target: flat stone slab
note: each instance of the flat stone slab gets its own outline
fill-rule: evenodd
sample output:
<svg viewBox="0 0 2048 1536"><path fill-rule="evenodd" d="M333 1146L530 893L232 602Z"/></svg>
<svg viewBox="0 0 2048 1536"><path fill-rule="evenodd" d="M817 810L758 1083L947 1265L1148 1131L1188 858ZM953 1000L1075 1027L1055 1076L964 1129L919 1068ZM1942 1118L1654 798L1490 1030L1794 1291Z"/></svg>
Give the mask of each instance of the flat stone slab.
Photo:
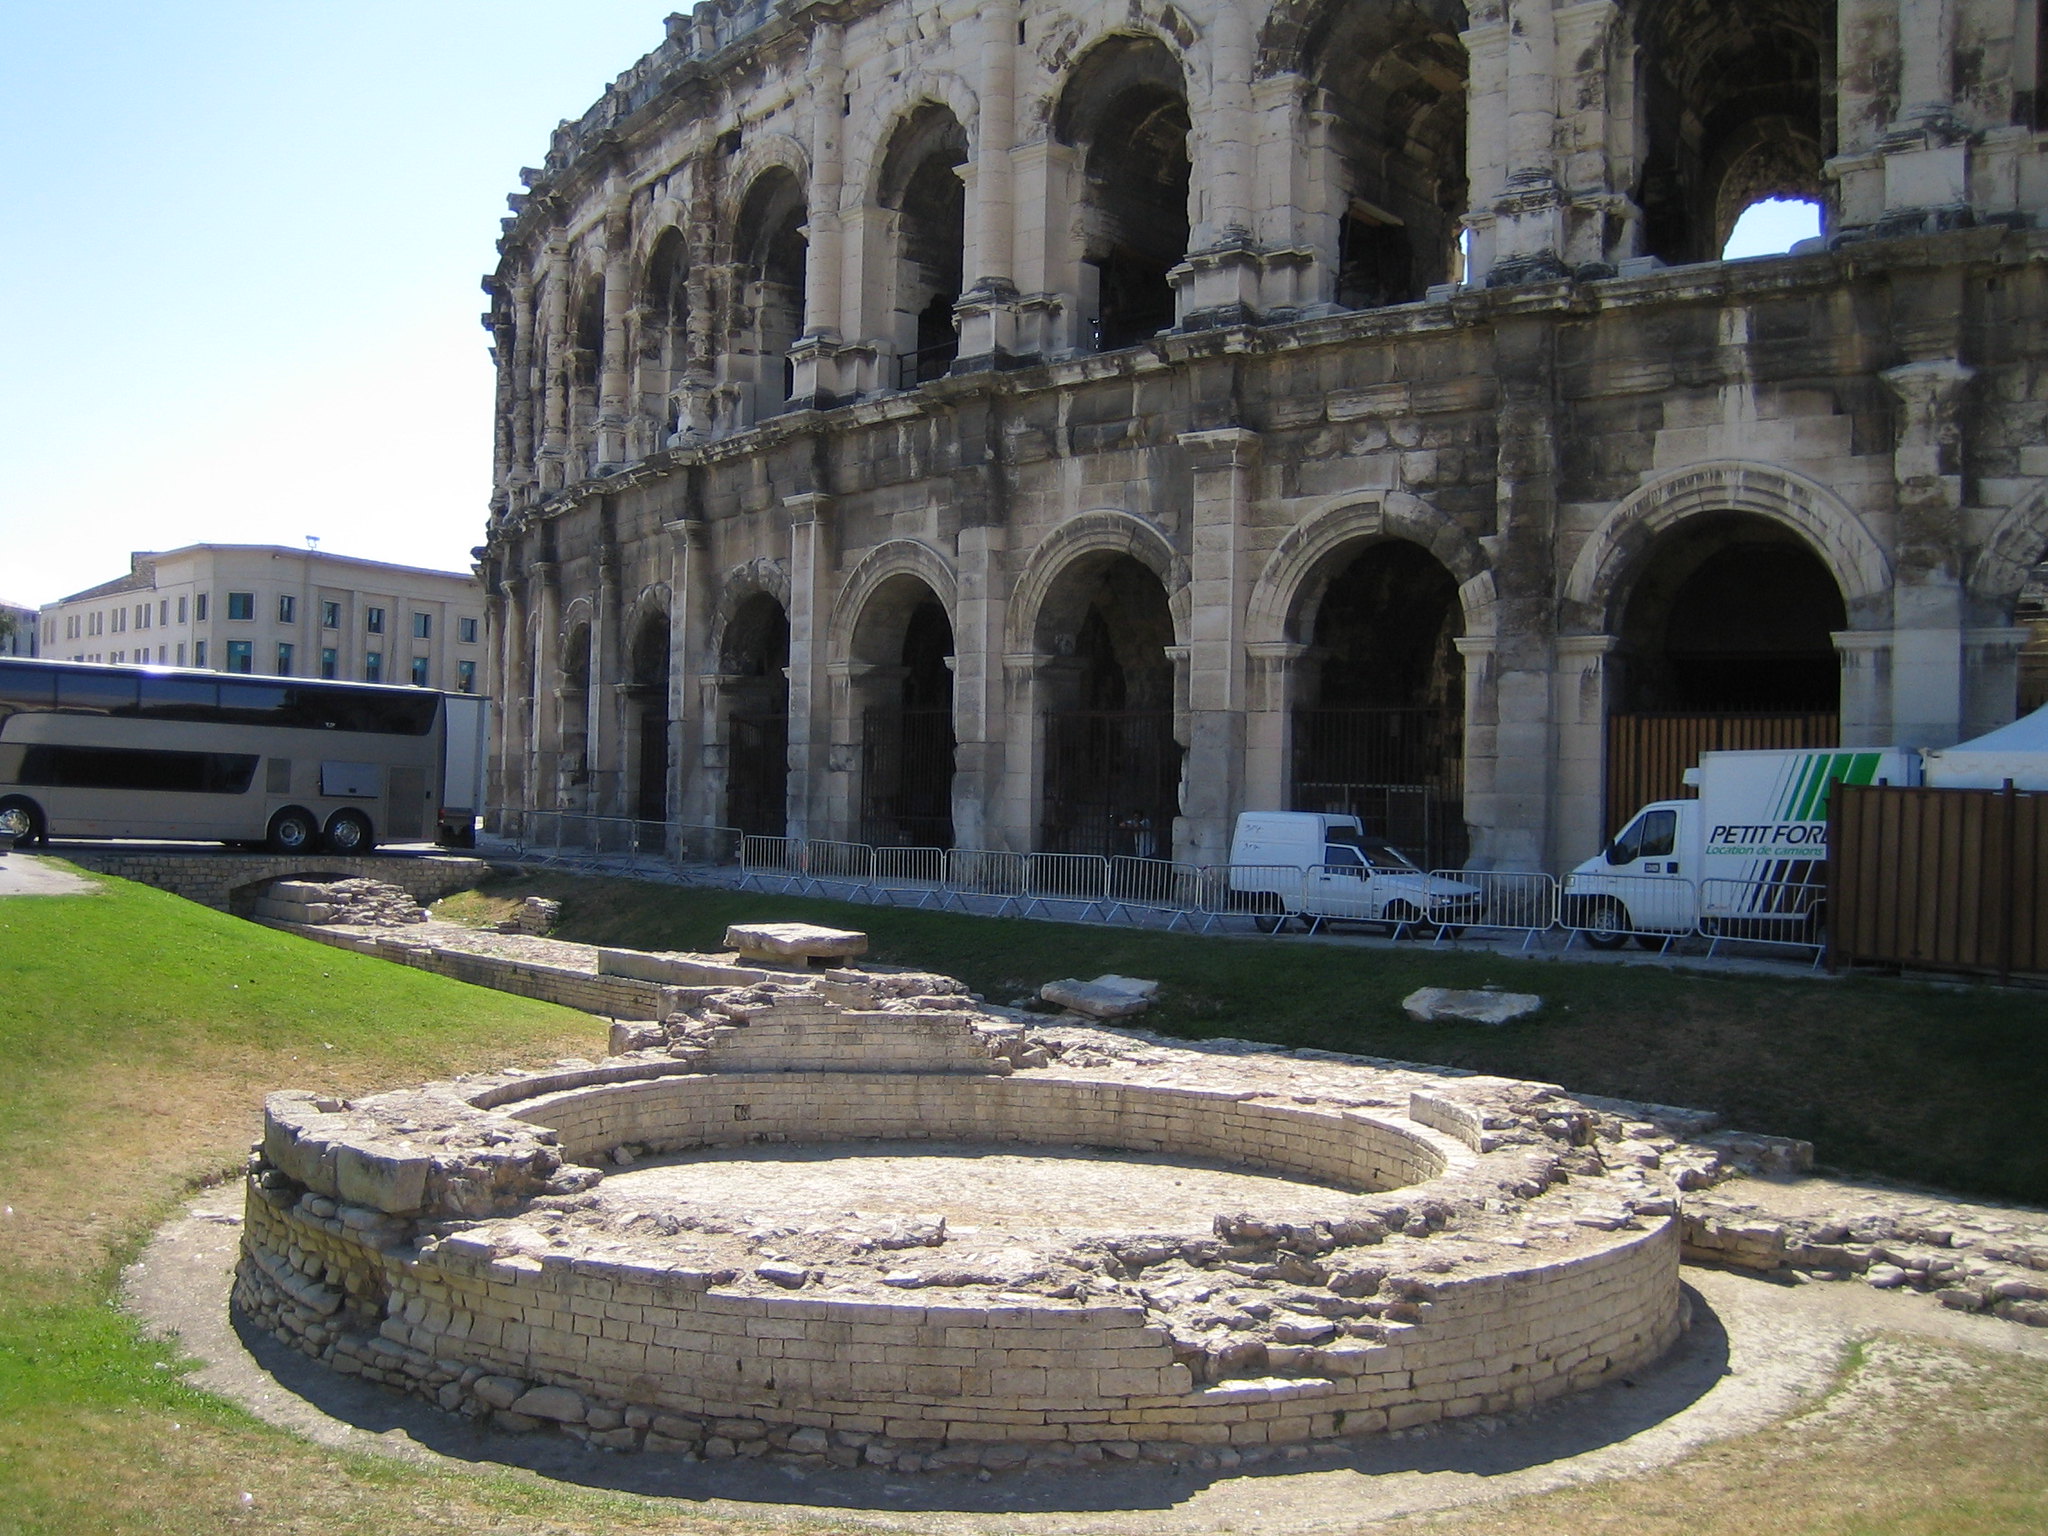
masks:
<svg viewBox="0 0 2048 1536"><path fill-rule="evenodd" d="M1140 981L1111 974L1088 981L1067 978L1045 984L1040 989L1039 998L1080 1014L1099 1019L1117 1019L1141 1013L1151 1006L1159 983Z"/></svg>
<svg viewBox="0 0 2048 1536"><path fill-rule="evenodd" d="M853 958L867 953L868 935L857 931L832 929L804 923L754 923L729 925L724 938L725 945L747 959L787 961Z"/></svg>
<svg viewBox="0 0 2048 1536"><path fill-rule="evenodd" d="M1414 1021L1424 1023L1461 1022L1498 1026L1528 1018L1540 1011L1543 1001L1539 995L1479 990L1466 990L1426 987L1411 993L1402 1003L1403 1012Z"/></svg>

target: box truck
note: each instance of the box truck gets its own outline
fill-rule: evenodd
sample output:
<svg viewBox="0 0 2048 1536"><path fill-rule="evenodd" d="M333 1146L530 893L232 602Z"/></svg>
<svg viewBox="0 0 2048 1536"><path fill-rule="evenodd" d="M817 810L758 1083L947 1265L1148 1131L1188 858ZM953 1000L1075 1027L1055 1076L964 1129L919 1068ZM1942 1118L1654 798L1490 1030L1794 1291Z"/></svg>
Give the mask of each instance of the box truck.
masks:
<svg viewBox="0 0 2048 1536"><path fill-rule="evenodd" d="M1473 885L1425 873L1394 846L1364 833L1358 818L1348 814L1301 812L1244 812L1236 819L1228 880L1233 907L1254 913L1261 927L1271 932L1291 918L1384 923L1398 936L1433 937L1439 928L1455 931L1478 920L1483 893Z"/></svg>
<svg viewBox="0 0 2048 1536"><path fill-rule="evenodd" d="M1698 799L1656 802L1640 808L1602 852L1567 874L1560 896L1561 916L1596 948L1617 948L1633 935L1647 947L1658 947L1671 936L1693 931L1779 942L1818 943L1825 923L1825 873L1828 801L1834 783L1914 785L1920 783L1920 755L1906 750L1803 749L1799 750L1706 752L1686 780L1698 789Z"/></svg>

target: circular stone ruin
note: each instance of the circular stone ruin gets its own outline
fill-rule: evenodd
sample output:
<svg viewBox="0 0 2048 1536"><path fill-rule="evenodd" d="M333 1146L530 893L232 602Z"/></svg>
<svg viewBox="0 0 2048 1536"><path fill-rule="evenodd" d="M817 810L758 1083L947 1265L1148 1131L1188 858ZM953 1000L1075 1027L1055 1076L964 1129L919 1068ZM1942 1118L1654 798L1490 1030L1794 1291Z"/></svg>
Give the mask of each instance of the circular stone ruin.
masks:
<svg viewBox="0 0 2048 1536"><path fill-rule="evenodd" d="M1669 1142L1536 1083L1431 1075L1229 1042L1190 1049L1099 1027L1025 1026L988 1014L947 977L848 969L807 976L644 956L680 986L667 1024L616 1026L613 1057L341 1101L274 1093L251 1169L235 1304L246 1318L316 1358L514 1432L554 1427L603 1447L923 1470L1274 1453L1279 1448L1524 1407L1639 1367L1664 1353L1683 1327L1675 1187L1661 1167Z"/></svg>

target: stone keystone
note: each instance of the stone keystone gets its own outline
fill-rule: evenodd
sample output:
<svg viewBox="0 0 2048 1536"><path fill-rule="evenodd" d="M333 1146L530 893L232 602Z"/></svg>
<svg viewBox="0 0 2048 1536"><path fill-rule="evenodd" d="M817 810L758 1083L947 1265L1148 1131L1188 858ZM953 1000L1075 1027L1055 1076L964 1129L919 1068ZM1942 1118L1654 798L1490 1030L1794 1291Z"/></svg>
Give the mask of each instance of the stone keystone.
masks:
<svg viewBox="0 0 2048 1536"><path fill-rule="evenodd" d="M1498 1026L1531 1017L1542 1008L1542 999L1536 995L1480 990L1474 991L1427 987L1413 992L1403 1000L1402 1007L1408 1018L1421 1023L1463 1022Z"/></svg>
<svg viewBox="0 0 2048 1536"><path fill-rule="evenodd" d="M803 962L815 959L836 959L857 957L867 952L868 936L859 931L838 930L802 923L753 923L730 925L726 931L724 944L748 959Z"/></svg>

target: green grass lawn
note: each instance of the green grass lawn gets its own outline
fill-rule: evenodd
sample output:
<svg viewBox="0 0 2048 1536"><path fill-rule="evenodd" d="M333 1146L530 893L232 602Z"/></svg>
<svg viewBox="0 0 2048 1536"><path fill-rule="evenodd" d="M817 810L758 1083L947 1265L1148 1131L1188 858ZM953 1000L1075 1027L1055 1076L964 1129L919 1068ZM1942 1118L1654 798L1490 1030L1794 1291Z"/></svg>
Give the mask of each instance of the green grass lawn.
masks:
<svg viewBox="0 0 2048 1536"><path fill-rule="evenodd" d="M565 903L560 938L651 948L717 949L727 922L745 919L809 920L868 931L875 958L955 973L994 1001L1010 1001L1055 978L1117 972L1162 980L1160 1005L1139 1023L1188 1040L1230 1035L1556 1082L1576 1091L1716 1110L1738 1129L1811 1139L1823 1164L1976 1194L2048 1204L2048 995L2039 991L1924 985L1868 978L1770 977L1479 955L1418 945L1367 947L1256 937L1198 936L958 915L548 874L497 883L453 902L453 911L497 912L520 894L554 895ZM1398 1003L1420 985L1491 985L1544 996L1543 1014L1515 1027L1415 1025Z"/></svg>
<svg viewBox="0 0 2048 1536"><path fill-rule="evenodd" d="M187 1384L174 1345L145 1339L113 1302L117 1269L196 1182L233 1173L258 1127L262 1093L284 1085L350 1094L449 1073L601 1050L603 1021L259 929L145 888L107 880L93 896L0 899L0 1533L163 1536L240 1531L418 1536L487 1531L523 1536L847 1530L800 1511L746 1518L479 1468L429 1468L322 1448L265 1425ZM1556 1062L1543 1076L1673 1098L1671 1045L1715 1037L1753 1009L1785 1036L1817 1026L1838 1041L1858 1012L1894 1041L1924 1027L1921 1091L1936 1092L1940 1032L1912 1021L1958 1002L1948 994L1774 983L1703 983L1645 973L1198 940L840 908L608 883L551 882L570 904L569 935L708 947L731 915L860 919L884 956L962 973L996 997L1053 975L1115 969L1163 976L1168 994L1156 1022L1186 1035L1241 1033L1493 1067L1502 1053ZM1855 1365L1824 1423L1748 1434L1662 1471L1540 1499L1428 1517L1420 1528L1460 1536L1538 1528L1733 1536L1767 1525L1790 1536L1843 1532L1980 1536L2042 1528L2048 1497L2048 1383L2037 1364L1922 1343L1913 1368ZM1392 1017L1392 1001L1419 979L1521 982L1532 975L1555 1003L1550 1019L1519 1037L1415 1031ZM2016 1031L2010 999L1972 993L1981 1030ZM1643 1041L1612 1069L1643 1082L1586 1082L1622 1039ZM1976 1120L1978 1138L2025 1095L2012 1081ZM1981 1070L1970 1082L1990 1094L1997 1073ZM1740 1086L1733 1063L1714 1080Z"/></svg>

